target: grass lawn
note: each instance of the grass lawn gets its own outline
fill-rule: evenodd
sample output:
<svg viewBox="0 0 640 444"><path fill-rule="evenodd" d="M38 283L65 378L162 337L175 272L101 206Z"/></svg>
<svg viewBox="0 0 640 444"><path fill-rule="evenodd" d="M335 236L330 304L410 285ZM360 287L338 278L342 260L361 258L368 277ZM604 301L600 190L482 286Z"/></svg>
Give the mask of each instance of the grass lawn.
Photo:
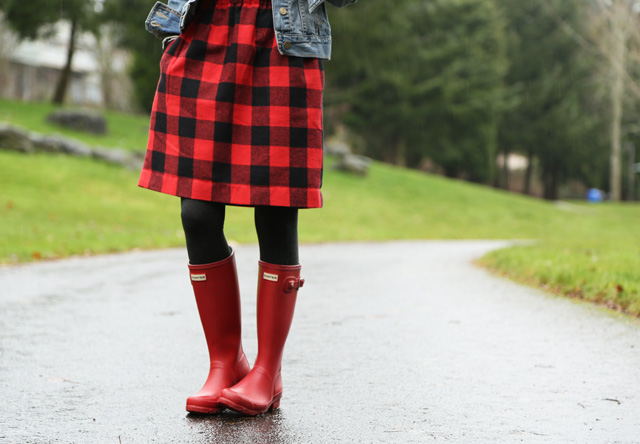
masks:
<svg viewBox="0 0 640 444"><path fill-rule="evenodd" d="M480 260L480 264L519 281L563 294L595 301L627 312L635 316L640 315L640 231L636 228L640 219L640 205L606 204L597 205L575 204L558 205L528 197L387 165L375 162L366 178L325 169L323 192L325 204L323 209L301 211L300 217L300 238L302 242L409 239L536 239L535 243L492 252ZM95 161L48 154L26 155L0 151L0 263L12 263L77 255L185 245L179 218L179 201L174 197L140 189L136 186L138 173ZM145 144L148 118L107 113L113 134L104 138L67 132L91 144L139 149ZM39 132L54 132L50 125L42 122L49 105L0 101L0 118ZM252 209L232 207L227 211L226 234L234 242L256 242Z"/></svg>
<svg viewBox="0 0 640 444"><path fill-rule="evenodd" d="M184 245L180 224L178 199L136 187L138 173L92 160L51 154L28 155L0 151L0 238L0 262L20 262L43 258L52 258L78 254L128 250L132 248L151 248ZM434 176L429 176L375 162L369 176L364 178L326 169L324 190L325 208L301 211L300 237L303 242L409 239L538 237L561 220L551 217L558 211L546 203ZM230 207L226 227L228 238L238 242L252 242L256 241L251 209ZM496 230L496 214L503 229Z"/></svg>
<svg viewBox="0 0 640 444"><path fill-rule="evenodd" d="M640 233L636 228L640 219L640 205L606 204L589 208L577 223L568 223L561 229L547 233L532 245L514 247L492 252L477 262L482 265L522 283L539 287L556 293L593 301L640 317Z"/></svg>

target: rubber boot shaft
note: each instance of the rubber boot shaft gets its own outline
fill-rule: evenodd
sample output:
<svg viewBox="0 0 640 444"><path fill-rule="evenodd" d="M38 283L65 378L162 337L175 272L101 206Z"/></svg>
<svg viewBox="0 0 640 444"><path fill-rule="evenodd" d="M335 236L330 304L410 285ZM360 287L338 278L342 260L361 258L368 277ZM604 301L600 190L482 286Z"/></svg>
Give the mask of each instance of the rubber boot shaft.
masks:
<svg viewBox="0 0 640 444"><path fill-rule="evenodd" d="M281 364L284 348L293 318L298 290L304 281L300 279L300 265L275 265L260 261L259 266L257 310L258 353L254 367L246 377L230 389L223 390L220 396L220 403L240 413L248 415L257 415L278 407L282 393Z"/></svg>
<svg viewBox="0 0 640 444"><path fill-rule="evenodd" d="M190 278L207 344L210 358L210 366L208 378L200 391L187 399L187 410L191 412L208 413L217 413L223 409L218 403L219 394L222 390L233 385L245 376L249 370L249 364L243 352L241 342L241 321L240 298L234 252L228 258L214 263L201 265L189 265Z"/></svg>

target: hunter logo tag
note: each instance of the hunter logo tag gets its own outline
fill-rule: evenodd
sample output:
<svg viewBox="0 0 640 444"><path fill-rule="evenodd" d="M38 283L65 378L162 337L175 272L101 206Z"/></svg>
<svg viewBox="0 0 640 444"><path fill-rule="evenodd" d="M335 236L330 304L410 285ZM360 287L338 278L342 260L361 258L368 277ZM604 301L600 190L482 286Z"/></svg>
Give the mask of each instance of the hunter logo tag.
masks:
<svg viewBox="0 0 640 444"><path fill-rule="evenodd" d="M277 282L278 280L278 275L274 274L269 274L271 273L264 272L263 274L263 278L270 281Z"/></svg>
<svg viewBox="0 0 640 444"><path fill-rule="evenodd" d="M206 281L206 274L191 274L191 280L194 281Z"/></svg>

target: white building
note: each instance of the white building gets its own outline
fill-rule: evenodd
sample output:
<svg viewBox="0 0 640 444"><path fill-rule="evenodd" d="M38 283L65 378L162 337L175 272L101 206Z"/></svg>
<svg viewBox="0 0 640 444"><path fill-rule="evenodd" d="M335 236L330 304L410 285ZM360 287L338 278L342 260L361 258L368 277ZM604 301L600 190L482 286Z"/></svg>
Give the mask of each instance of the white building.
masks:
<svg viewBox="0 0 640 444"><path fill-rule="evenodd" d="M70 25L67 21L61 21L52 26L51 33L46 33L47 37L34 40L19 40L2 24L0 34L0 80L0 95L4 97L32 101L46 101L51 100L61 72L66 62L69 41ZM119 109L130 109L131 84L126 74L128 59L127 53L114 47L111 41L103 40L98 42L92 33L85 32L78 35L72 63L72 72L66 102L77 105L92 106L109 106ZM112 104L104 104L105 88L111 88Z"/></svg>

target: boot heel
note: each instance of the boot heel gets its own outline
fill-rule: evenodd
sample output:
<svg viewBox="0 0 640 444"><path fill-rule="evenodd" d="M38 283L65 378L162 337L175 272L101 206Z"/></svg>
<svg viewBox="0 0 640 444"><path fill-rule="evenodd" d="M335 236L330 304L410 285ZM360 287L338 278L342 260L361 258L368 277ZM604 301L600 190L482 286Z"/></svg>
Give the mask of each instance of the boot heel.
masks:
<svg viewBox="0 0 640 444"><path fill-rule="evenodd" d="M270 410L275 410L273 409L279 408L280 402L282 396L282 392L280 392L280 393L276 395L269 409Z"/></svg>

